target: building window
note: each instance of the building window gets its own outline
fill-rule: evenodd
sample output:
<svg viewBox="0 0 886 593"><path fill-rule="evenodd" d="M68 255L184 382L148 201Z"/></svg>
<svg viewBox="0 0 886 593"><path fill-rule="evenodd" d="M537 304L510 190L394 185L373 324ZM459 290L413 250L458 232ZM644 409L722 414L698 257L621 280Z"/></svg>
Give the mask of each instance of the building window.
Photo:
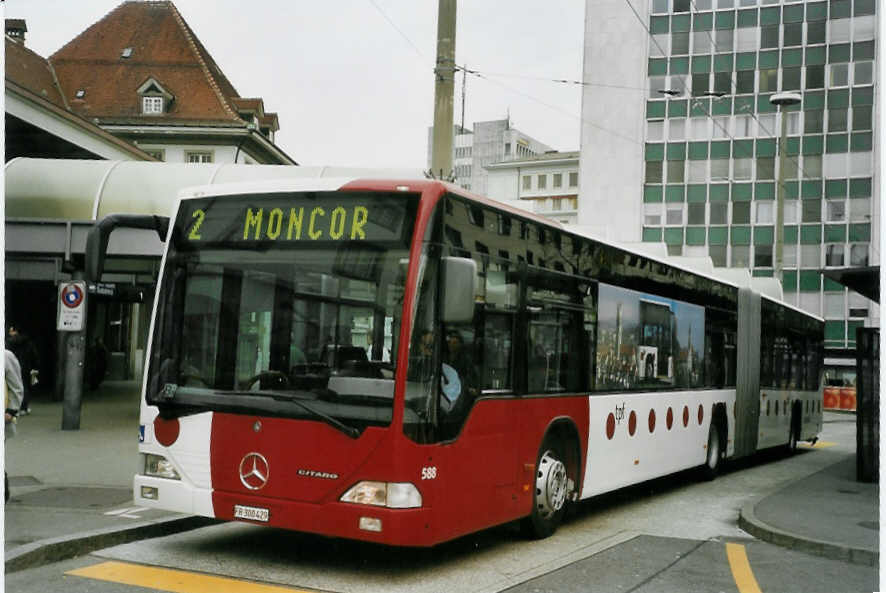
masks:
<svg viewBox="0 0 886 593"><path fill-rule="evenodd" d="M824 88L824 65L812 65L806 67L806 89L813 89Z"/></svg>
<svg viewBox="0 0 886 593"><path fill-rule="evenodd" d="M732 224L750 224L750 210L751 202L732 202Z"/></svg>
<svg viewBox="0 0 886 593"><path fill-rule="evenodd" d="M841 199L837 200L827 200L826 206L827 214L827 222L844 222L846 219L846 207L845 200Z"/></svg>
<svg viewBox="0 0 886 593"><path fill-rule="evenodd" d="M662 183L662 161L646 161L646 174L645 179L646 183ZM559 187L556 184L555 187Z"/></svg>
<svg viewBox="0 0 886 593"><path fill-rule="evenodd" d="M871 202L870 198L850 198L850 222L870 222L871 216Z"/></svg>
<svg viewBox="0 0 886 593"><path fill-rule="evenodd" d="M213 156L212 152L208 151L187 151L185 154L186 162L191 163L213 163Z"/></svg>
<svg viewBox="0 0 886 593"><path fill-rule="evenodd" d="M649 203L644 205L644 224L647 226L661 226L662 207L662 203Z"/></svg>
<svg viewBox="0 0 886 593"><path fill-rule="evenodd" d="M826 39L826 21L807 22L807 45L824 44Z"/></svg>
<svg viewBox="0 0 886 593"><path fill-rule="evenodd" d="M771 224L773 221L773 203L770 201L760 201L756 203L756 222L760 224Z"/></svg>
<svg viewBox="0 0 886 593"><path fill-rule="evenodd" d="M754 267L761 268L768 268L773 266L773 250L772 245L756 245L754 249Z"/></svg>
<svg viewBox="0 0 886 593"><path fill-rule="evenodd" d="M522 178L522 189L525 190L531 190L531 176L525 174Z"/></svg>
<svg viewBox="0 0 886 593"><path fill-rule="evenodd" d="M561 188L562 186L562 174L560 173L557 173L553 174L553 187L556 188Z"/></svg>
<svg viewBox="0 0 886 593"><path fill-rule="evenodd" d="M750 250L749 246L743 245L734 245L732 248L731 267L747 268L750 267Z"/></svg>
<svg viewBox="0 0 886 593"><path fill-rule="evenodd" d="M688 206L688 225L705 225L706 204L704 203L690 203Z"/></svg>
<svg viewBox="0 0 886 593"><path fill-rule="evenodd" d="M802 268L819 268L821 265L821 244L814 244L812 245L800 245L800 264Z"/></svg>
<svg viewBox="0 0 886 593"><path fill-rule="evenodd" d="M850 248L850 266L857 267L865 267L869 265L869 255L868 257L869 247L867 244L853 244Z"/></svg>
<svg viewBox="0 0 886 593"><path fill-rule="evenodd" d="M864 130L868 130L872 129L872 106L854 106L852 109L852 131Z"/></svg>
<svg viewBox="0 0 886 593"><path fill-rule="evenodd" d="M570 172L569 175L569 187L577 187L578 185L578 172Z"/></svg>
<svg viewBox="0 0 886 593"><path fill-rule="evenodd" d="M716 181L724 181L729 179L729 159L710 159L710 172L711 180Z"/></svg>
<svg viewBox="0 0 886 593"><path fill-rule="evenodd" d="M727 247L724 245L709 245L709 254L713 264L716 267L726 267L727 255Z"/></svg>
<svg viewBox="0 0 886 593"><path fill-rule="evenodd" d="M719 225L727 223L728 202L712 202L710 205L710 225ZM723 264L725 267L725 254L724 257Z"/></svg>
<svg viewBox="0 0 886 593"><path fill-rule="evenodd" d="M825 246L825 266L842 267L844 264L844 250L845 248L843 244L829 244Z"/></svg>
<svg viewBox="0 0 886 593"><path fill-rule="evenodd" d="M666 211L666 225L683 225L683 209L682 204L678 205L668 205Z"/></svg>
<svg viewBox="0 0 886 593"><path fill-rule="evenodd" d="M547 176L543 174L539 174L537 178L538 188L539 190L546 189L546 186Z"/></svg>
<svg viewBox="0 0 886 593"><path fill-rule="evenodd" d="M754 86L755 70L745 70L736 72L736 94L753 93L754 91Z"/></svg>
<svg viewBox="0 0 886 593"><path fill-rule="evenodd" d="M836 64L830 64L829 70L828 88L844 87L849 85L849 63L838 63Z"/></svg>
<svg viewBox="0 0 886 593"><path fill-rule="evenodd" d="M821 199L804 199L802 202L802 223L821 222Z"/></svg>
<svg viewBox="0 0 886 593"><path fill-rule="evenodd" d="M823 130L823 110L809 110L804 112L804 133L821 133Z"/></svg>
<svg viewBox="0 0 886 593"><path fill-rule="evenodd" d="M663 136L664 124L663 120L657 120L653 121L647 121L647 141L659 141L663 140Z"/></svg>
<svg viewBox="0 0 886 593"><path fill-rule="evenodd" d="M142 99L142 113L147 115L160 114L164 113L164 104L163 97L157 96L144 96Z"/></svg>
<svg viewBox="0 0 886 593"><path fill-rule="evenodd" d="M782 256L783 260L783 268L797 268L797 245L783 245L783 252Z"/></svg>
<svg viewBox="0 0 886 593"><path fill-rule="evenodd" d="M799 206L797 200L790 200L784 202L784 223L797 223L799 219Z"/></svg>
<svg viewBox="0 0 886 593"><path fill-rule="evenodd" d="M761 69L759 72L759 93L774 92L778 90L778 69Z"/></svg>
<svg viewBox="0 0 886 593"><path fill-rule="evenodd" d="M868 61L864 62L856 62L854 65L854 72L853 85L867 85L872 84L873 78L873 62Z"/></svg>
<svg viewBox="0 0 886 593"><path fill-rule="evenodd" d="M507 156L511 154L511 143L505 143L504 148L506 157Z"/></svg>
<svg viewBox="0 0 886 593"><path fill-rule="evenodd" d="M751 178L753 158L735 158L733 165L733 178L736 180L750 180Z"/></svg>
<svg viewBox="0 0 886 593"><path fill-rule="evenodd" d="M756 179L761 180L771 180L775 179L775 159L772 157L758 157L757 162Z"/></svg>
<svg viewBox="0 0 886 593"><path fill-rule="evenodd" d="M560 198L552 198L552 210L555 211L560 211L562 208L562 199Z"/></svg>
<svg viewBox="0 0 886 593"><path fill-rule="evenodd" d="M685 179L684 175L685 171L685 161L681 160L676 160L672 161L667 161L667 183L683 183Z"/></svg>

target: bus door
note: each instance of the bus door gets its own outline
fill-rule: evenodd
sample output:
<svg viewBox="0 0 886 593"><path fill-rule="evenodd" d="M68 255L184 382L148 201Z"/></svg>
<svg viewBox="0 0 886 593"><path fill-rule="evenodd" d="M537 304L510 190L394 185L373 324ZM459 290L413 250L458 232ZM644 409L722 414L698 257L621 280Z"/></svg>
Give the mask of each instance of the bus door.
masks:
<svg viewBox="0 0 886 593"><path fill-rule="evenodd" d="M458 533L500 523L514 517L517 502L514 495L517 477L517 448L514 443L516 425L513 392L513 336L516 325L516 301L515 274L510 274L506 263L454 256L438 257L438 247L429 246L422 272L410 351L405 417L407 436L416 442L434 445L429 451L434 460L433 471L434 481L424 484L423 497L430 497L440 519L436 528L440 538L451 537ZM452 258L474 268L476 276L469 313L456 318L447 313L443 302L456 298L452 293L457 287L440 271L441 263Z"/></svg>

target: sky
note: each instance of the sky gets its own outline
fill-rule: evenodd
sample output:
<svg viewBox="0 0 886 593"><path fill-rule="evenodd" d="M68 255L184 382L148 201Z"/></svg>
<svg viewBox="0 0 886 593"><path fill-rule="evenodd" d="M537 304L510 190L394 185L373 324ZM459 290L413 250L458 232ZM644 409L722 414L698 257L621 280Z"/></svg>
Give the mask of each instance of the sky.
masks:
<svg viewBox="0 0 886 593"><path fill-rule="evenodd" d="M280 126L275 142L301 165L427 168L427 129L433 122L437 2L429 0L174 0L174 4L242 97L263 97L265 110L278 113ZM464 121L467 128L477 121L511 118L512 126L559 151L580 149L581 85L551 82L555 79L579 81L582 73L585 0L471 0L457 3L456 63L483 74L467 76ZM46 58L121 3L117 0L5 0L5 18L24 18L27 22L26 46ZM454 119L460 124L462 76L459 72L456 85Z"/></svg>

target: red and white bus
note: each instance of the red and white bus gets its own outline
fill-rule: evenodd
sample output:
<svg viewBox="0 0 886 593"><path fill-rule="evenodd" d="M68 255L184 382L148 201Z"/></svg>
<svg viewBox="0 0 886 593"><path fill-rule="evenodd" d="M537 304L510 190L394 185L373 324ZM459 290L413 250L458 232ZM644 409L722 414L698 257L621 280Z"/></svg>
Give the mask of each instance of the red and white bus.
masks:
<svg viewBox="0 0 886 593"><path fill-rule="evenodd" d="M570 502L696 466L712 477L723 460L816 438L822 426L820 376L823 321L754 291L566 230L554 222L432 180L351 180L319 179L211 186L184 191L169 227L155 303L141 405L141 470L134 480L135 502L148 507L396 545L429 546L516 519L536 538L553 534ZM98 262L109 231L118 224L166 229L159 218L137 218L99 224L87 258Z"/></svg>

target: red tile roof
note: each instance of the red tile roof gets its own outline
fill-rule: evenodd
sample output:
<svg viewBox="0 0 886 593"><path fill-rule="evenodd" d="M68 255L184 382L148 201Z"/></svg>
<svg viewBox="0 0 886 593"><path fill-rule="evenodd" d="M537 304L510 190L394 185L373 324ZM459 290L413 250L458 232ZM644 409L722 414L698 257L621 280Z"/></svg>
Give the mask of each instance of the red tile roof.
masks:
<svg viewBox="0 0 886 593"><path fill-rule="evenodd" d="M5 37L5 78L41 97L61 108L67 109L62 92L57 81L51 65L43 58L23 45Z"/></svg>
<svg viewBox="0 0 886 593"><path fill-rule="evenodd" d="M83 116L99 119L100 123L191 124L226 126L246 126L238 116L234 103L238 93L170 1L126 1L68 43L49 58L72 109ZM141 100L136 90L149 78L153 78L175 97L165 114L158 116L141 115ZM82 100L75 97L78 90L86 91ZM132 48L129 57L122 57L125 48Z"/></svg>

